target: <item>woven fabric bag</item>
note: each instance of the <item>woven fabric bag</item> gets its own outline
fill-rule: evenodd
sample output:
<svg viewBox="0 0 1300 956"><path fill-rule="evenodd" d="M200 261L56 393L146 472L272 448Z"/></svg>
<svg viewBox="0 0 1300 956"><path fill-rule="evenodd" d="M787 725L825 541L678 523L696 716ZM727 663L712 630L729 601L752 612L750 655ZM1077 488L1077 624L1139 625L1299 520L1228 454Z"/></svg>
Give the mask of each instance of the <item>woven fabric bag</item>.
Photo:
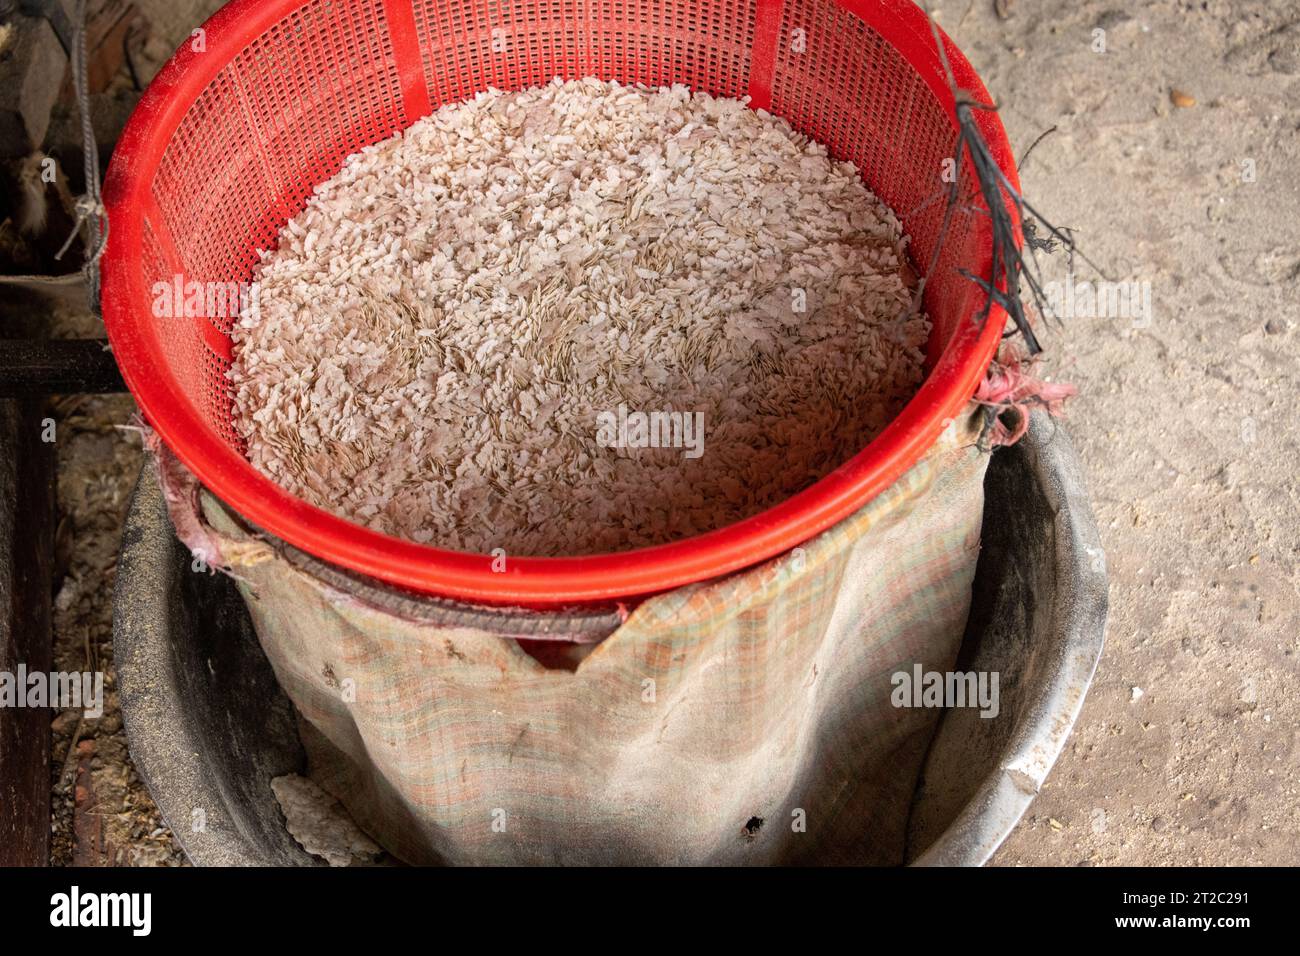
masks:
<svg viewBox="0 0 1300 956"><path fill-rule="evenodd" d="M987 453L978 440L984 413L974 404L904 476L858 512L795 550L744 572L649 598L599 635L582 619L544 612L515 613L411 598L305 563L280 542L257 535L160 451L164 486L177 530L193 552L236 576L266 655L297 710L313 778L341 800L359 824L396 857L417 864L800 863L900 864L909 805L940 710L892 706L890 677L900 669L951 670L963 634L979 546Z"/></svg>

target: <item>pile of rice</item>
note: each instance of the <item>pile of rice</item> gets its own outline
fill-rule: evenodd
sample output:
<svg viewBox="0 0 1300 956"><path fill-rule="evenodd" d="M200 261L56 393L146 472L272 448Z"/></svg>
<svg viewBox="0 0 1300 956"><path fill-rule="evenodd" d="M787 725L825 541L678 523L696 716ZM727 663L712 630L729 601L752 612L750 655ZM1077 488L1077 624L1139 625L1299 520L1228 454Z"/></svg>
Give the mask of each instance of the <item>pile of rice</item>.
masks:
<svg viewBox="0 0 1300 956"><path fill-rule="evenodd" d="M257 270L257 308L232 331L235 422L255 467L298 497L381 532L450 549L541 556L599 553L657 544L721 527L771 507L818 480L864 447L901 409L922 380L929 321L911 307L914 287L899 221L863 185L856 169L765 112L680 87L653 89L587 79L516 93L492 91L441 109L399 135L350 157L339 174L319 187ZM703 415L703 454L689 458L685 448L608 447L598 428L622 407L625 413L673 411Z"/></svg>

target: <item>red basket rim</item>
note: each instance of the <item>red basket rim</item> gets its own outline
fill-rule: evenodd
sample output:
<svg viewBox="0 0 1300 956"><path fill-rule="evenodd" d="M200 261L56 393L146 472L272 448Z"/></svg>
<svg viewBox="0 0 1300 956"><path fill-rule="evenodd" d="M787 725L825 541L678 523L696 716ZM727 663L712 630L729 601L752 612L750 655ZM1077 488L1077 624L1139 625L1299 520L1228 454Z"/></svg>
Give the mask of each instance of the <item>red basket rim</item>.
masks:
<svg viewBox="0 0 1300 956"><path fill-rule="evenodd" d="M506 556L505 571L495 571L492 556L445 550L402 540L342 519L287 493L219 439L193 408L173 374L155 360L159 351L155 324L135 321L135 304L146 301L139 262L144 211L154 205L149 187L166 147L190 106L227 63L276 22L311 0L235 0L204 23L206 50L199 54L186 42L149 86L123 132L113 156L103 193L112 228L102 266L102 307L110 342L125 380L148 421L171 450L219 499L262 529L322 559L406 590L481 603L541 608L629 600L737 571L788 551L854 513L908 470L966 405L982 379L1001 339L1006 314L995 306L983 326L962 319L935 366L904 410L866 448L815 484L769 510L727 527L672 543L613 554L549 558ZM955 123L954 107L925 13L909 0L838 0L841 6L865 20L919 72ZM997 113L979 110L977 118L995 159L1013 186L1020 189L1013 156ZM989 99L983 83L953 42L940 31L957 84L980 99ZM981 228L979 255L982 275L991 269L991 240ZM858 12L873 5L876 17ZM880 20L880 7L895 8Z"/></svg>

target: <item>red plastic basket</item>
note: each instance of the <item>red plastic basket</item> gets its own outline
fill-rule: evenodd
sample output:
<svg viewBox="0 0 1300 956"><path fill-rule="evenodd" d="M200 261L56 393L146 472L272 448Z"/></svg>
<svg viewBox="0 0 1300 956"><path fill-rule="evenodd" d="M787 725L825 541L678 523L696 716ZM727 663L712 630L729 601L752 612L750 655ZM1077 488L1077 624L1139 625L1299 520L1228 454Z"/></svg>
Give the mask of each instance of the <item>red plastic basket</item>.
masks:
<svg viewBox="0 0 1300 956"><path fill-rule="evenodd" d="M996 349L1005 319L999 310L977 325L983 294L956 270L988 276L992 251L987 217L968 207L955 216L924 300L933 324L927 381L897 419L862 452L809 489L752 519L687 540L613 555L566 558L508 558L504 573L494 571L490 557L420 546L369 530L294 498L250 466L231 423L229 319L158 319L151 292L158 281L243 282L317 184L336 173L347 155L397 132L444 103L462 100L490 86L510 90L587 76L657 85L679 82L717 95L750 98L858 165L868 186L898 212L910 237L915 264L929 264L944 210L934 197L955 142L954 104L925 14L907 0L238 0L219 11L168 63L145 94L118 144L104 190L112 231L103 264L103 310L117 360L146 417L169 447L218 497L259 527L322 559L409 590L480 602L541 607L632 598L744 568L794 547L857 510L913 465L970 398ZM1018 184L1011 153L996 113L982 112L983 133L1009 180ZM981 98L988 96L967 60L943 37L958 84Z"/></svg>

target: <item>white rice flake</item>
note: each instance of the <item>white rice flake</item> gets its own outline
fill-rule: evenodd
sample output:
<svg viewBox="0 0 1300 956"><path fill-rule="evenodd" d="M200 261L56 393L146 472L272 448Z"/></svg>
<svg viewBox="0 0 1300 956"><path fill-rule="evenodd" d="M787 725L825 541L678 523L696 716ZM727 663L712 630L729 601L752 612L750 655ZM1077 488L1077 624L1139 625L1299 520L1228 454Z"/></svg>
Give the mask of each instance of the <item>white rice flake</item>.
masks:
<svg viewBox="0 0 1300 956"><path fill-rule="evenodd" d="M259 309L233 329L234 418L254 466L294 494L343 517L388 534L456 550L547 556L599 553L661 543L724 526L770 507L813 483L865 446L899 411L921 382L929 322L910 309L913 282L897 217L865 188L857 172L774 116L679 86L654 90L586 79L515 93L489 92L439 110L397 137L364 149L317 191L258 269ZM621 407L631 412L677 411L704 416L703 455L689 459L680 448L601 447L597 415Z"/></svg>

